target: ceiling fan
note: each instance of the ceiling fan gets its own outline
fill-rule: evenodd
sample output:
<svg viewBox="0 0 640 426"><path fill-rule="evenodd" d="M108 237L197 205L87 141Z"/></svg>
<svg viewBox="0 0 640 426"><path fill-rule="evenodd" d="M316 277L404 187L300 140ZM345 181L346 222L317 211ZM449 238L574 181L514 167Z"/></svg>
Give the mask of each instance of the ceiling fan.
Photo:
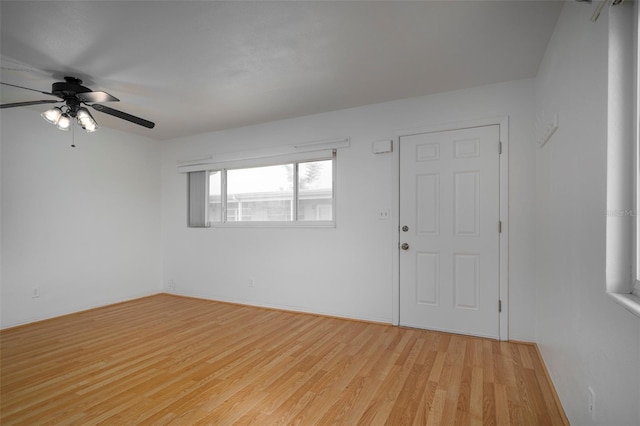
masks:
<svg viewBox="0 0 640 426"><path fill-rule="evenodd" d="M74 77L64 77L65 82L56 82L52 84L51 92L46 92L21 86L0 82L0 84L32 91L56 97L62 100L50 99L4 104L0 105L0 109L52 103L65 102L62 106L52 108L42 113L42 117L62 130L68 130L71 125L71 118L75 118L80 126L89 133L97 129L97 124L87 109L83 105L89 106L98 111L133 123L150 129L154 127L155 123L109 107L94 102L116 102L120 100L104 91L94 91L82 85L82 80Z"/></svg>

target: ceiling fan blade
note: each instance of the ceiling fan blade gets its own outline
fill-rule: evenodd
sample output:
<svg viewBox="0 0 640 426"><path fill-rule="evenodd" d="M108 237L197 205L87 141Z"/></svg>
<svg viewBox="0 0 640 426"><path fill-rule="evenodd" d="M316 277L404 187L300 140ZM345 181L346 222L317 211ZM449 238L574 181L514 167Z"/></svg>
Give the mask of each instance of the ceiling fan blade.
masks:
<svg viewBox="0 0 640 426"><path fill-rule="evenodd" d="M9 108L19 107L33 105L44 104L62 102L58 100L39 100L37 101L30 101L14 103L0 105L0 109Z"/></svg>
<svg viewBox="0 0 640 426"><path fill-rule="evenodd" d="M77 93L76 96L84 102L115 102L119 101L119 99L105 92L101 91L91 91L87 92Z"/></svg>
<svg viewBox="0 0 640 426"><path fill-rule="evenodd" d="M129 114L121 111L117 110L98 104L93 104L92 107L96 110L131 122L147 128L154 128L155 123L149 121Z"/></svg>
<svg viewBox="0 0 640 426"><path fill-rule="evenodd" d="M0 82L0 84L13 87L19 88L36 92L43 94L54 96L58 96L55 94L38 90L25 87L11 84L2 82Z"/></svg>

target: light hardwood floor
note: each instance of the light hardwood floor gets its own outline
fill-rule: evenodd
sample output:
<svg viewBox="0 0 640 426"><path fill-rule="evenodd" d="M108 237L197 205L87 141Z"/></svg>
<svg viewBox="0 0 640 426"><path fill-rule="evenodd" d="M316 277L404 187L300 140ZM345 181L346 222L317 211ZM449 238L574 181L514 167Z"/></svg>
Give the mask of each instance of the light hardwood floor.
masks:
<svg viewBox="0 0 640 426"><path fill-rule="evenodd" d="M567 424L558 405L535 346L303 314L285 312L165 295L159 295L6 330L0 333L1 367L1 425L78 424L174 424L178 425L275 424L405 425L494 424L535 425Z"/></svg>

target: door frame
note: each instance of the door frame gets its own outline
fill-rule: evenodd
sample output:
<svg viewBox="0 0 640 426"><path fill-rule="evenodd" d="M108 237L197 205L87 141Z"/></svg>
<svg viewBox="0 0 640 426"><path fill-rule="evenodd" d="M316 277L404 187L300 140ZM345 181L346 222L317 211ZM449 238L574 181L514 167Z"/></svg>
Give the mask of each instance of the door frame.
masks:
<svg viewBox="0 0 640 426"><path fill-rule="evenodd" d="M415 128L399 130L394 133L394 142L397 148L393 150L394 177L395 183L393 190L393 203L396 207L394 212L393 253L392 316L392 323L398 327L400 319L400 213L400 139L404 136L494 125L499 125L499 139L502 144L502 149L499 161L499 176L500 182L499 195L501 230L499 238L499 297L502 309L499 313L499 339L503 341L508 340L509 308L509 206L508 198L509 194L509 115L437 124Z"/></svg>

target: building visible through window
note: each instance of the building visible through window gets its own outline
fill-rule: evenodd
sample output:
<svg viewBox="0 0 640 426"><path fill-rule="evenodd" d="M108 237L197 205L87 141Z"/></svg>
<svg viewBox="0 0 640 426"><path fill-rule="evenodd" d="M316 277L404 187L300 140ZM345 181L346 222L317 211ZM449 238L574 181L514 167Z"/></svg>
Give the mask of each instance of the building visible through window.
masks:
<svg viewBox="0 0 640 426"><path fill-rule="evenodd" d="M208 199L208 222L214 225L248 222L256 223L273 222L291 223L296 222L334 222L334 158L246 168L214 170L209 172Z"/></svg>

